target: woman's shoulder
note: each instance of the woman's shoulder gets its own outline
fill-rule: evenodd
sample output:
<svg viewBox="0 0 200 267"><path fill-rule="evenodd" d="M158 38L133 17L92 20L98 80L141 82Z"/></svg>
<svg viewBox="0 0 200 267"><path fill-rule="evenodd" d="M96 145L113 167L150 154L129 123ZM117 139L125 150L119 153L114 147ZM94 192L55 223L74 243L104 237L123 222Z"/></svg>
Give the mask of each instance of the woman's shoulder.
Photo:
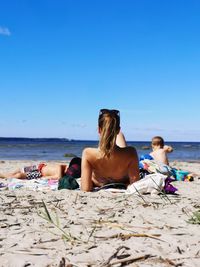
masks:
<svg viewBox="0 0 200 267"><path fill-rule="evenodd" d="M91 147L87 147L83 149L83 151L90 152L94 152L98 151L98 148Z"/></svg>
<svg viewBox="0 0 200 267"><path fill-rule="evenodd" d="M136 148L132 146L127 146L123 148L121 148L125 151L135 152L136 150Z"/></svg>
<svg viewBox="0 0 200 267"><path fill-rule="evenodd" d="M135 147L129 146L122 148L119 149L123 152L121 153L125 153L123 154L130 156L128 155L132 156L137 155L137 149L136 151Z"/></svg>
<svg viewBox="0 0 200 267"><path fill-rule="evenodd" d="M88 148L84 148L83 152L83 156L87 156L94 155L98 153L98 149L96 148L86 147Z"/></svg>

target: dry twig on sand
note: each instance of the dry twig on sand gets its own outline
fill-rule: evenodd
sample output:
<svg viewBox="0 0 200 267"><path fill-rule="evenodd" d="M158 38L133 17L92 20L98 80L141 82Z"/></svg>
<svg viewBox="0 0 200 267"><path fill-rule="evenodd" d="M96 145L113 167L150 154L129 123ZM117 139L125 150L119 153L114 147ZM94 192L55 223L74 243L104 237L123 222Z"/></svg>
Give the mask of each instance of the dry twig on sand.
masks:
<svg viewBox="0 0 200 267"><path fill-rule="evenodd" d="M110 256L107 261L103 262L100 266L101 267L112 267L110 266L121 264L121 266L127 265L137 261L140 261L145 260L151 257L156 257L149 254L143 255L144 256L133 257L129 255L131 254L124 254L119 255L119 253L123 248L123 250L127 250L131 249L125 246L120 246L113 255ZM114 259L118 259L116 261L110 262Z"/></svg>
<svg viewBox="0 0 200 267"><path fill-rule="evenodd" d="M150 238L165 242L165 241L159 238L156 238L162 235L158 234L151 235L143 233L142 234L136 233L132 233L126 234L118 233L120 234L115 234L110 236L104 237L106 236L102 237L104 236L100 237L102 236L95 236L95 238L101 238L107 240L105 239L115 238L119 238L123 240L130 239L128 238L135 237L139 237Z"/></svg>

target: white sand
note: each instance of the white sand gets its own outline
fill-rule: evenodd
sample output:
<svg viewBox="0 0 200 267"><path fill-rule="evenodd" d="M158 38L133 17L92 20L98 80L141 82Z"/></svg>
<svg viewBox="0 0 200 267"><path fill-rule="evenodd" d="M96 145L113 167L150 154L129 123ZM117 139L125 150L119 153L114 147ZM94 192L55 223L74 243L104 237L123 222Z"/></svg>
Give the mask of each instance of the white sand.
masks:
<svg viewBox="0 0 200 267"><path fill-rule="evenodd" d="M4 190L0 191L0 266L58 266L63 267L70 263L74 266L189 266L200 266L200 225L187 223L193 212L200 209L199 193L200 189L200 163L184 163L176 162L171 165L199 174L193 182L175 182L174 184L178 189L178 195L174 196L170 195L165 199L158 196L143 195L143 198L136 196L129 196L122 194L115 194L101 191L96 193L86 193L66 190L45 192L20 189L12 191ZM0 172L12 170L26 165L31 161L6 161L0 163ZM43 200L56 226L42 217L46 216L44 207Z"/></svg>

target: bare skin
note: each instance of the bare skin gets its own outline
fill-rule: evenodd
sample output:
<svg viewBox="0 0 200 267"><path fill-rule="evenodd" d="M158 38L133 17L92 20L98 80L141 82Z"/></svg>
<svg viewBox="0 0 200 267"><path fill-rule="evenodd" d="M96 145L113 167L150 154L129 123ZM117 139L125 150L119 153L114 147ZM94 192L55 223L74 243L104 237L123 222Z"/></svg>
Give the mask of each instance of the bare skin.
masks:
<svg viewBox="0 0 200 267"><path fill-rule="evenodd" d="M160 146L153 146L152 144L152 148L153 150L150 154L154 159L156 161L162 162L164 164L169 165L169 161L167 155L167 153L171 153L173 150L174 149L170 146L165 145L162 149Z"/></svg>
<svg viewBox="0 0 200 267"><path fill-rule="evenodd" d="M84 149L82 157L82 165L81 186L81 190L86 191L92 191L94 186L100 187L108 183L115 182L121 182L127 185L131 184L139 179L139 175L138 158L135 148L131 147L124 147L125 139L123 134L119 133L116 146L115 147L110 158L103 157L101 151L97 148L88 148ZM117 144L124 146L120 148Z"/></svg>
<svg viewBox="0 0 200 267"><path fill-rule="evenodd" d="M123 132L122 134L121 130L117 136L116 140L116 144L120 147L126 147L127 146L125 138Z"/></svg>
<svg viewBox="0 0 200 267"><path fill-rule="evenodd" d="M12 178L10 177L20 179L26 179L26 174L21 172L19 168L18 170L16 170L13 172L4 173L0 173L0 178L6 178L4 179L8 178Z"/></svg>
<svg viewBox="0 0 200 267"><path fill-rule="evenodd" d="M42 176L47 177L49 179L55 178L55 177L59 179L63 176L67 169L67 166L65 165L52 164L48 164L48 165L42 168Z"/></svg>
<svg viewBox="0 0 200 267"><path fill-rule="evenodd" d="M54 164L48 163L47 165L43 167L41 172L42 174L42 178L53 179L59 179L63 176L67 169L67 167L66 165ZM21 179L26 179L26 173L22 172L20 169L15 171L14 172L2 174L1 172L0 174L0 178L11 178L9 177Z"/></svg>

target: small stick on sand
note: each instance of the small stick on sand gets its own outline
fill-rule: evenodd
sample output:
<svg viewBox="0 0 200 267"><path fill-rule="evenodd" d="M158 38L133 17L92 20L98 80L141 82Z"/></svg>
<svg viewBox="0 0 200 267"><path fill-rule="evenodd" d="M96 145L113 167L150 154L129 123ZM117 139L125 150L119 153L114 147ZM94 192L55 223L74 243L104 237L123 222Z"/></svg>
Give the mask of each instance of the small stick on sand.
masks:
<svg viewBox="0 0 200 267"><path fill-rule="evenodd" d="M112 263L110 263L107 265L105 266L108 267L115 265L120 264L120 263L124 265L125 263L126 265L134 262L139 261L145 260L151 257L156 257L149 254L146 254L146 255L138 257L129 257L125 259L118 260Z"/></svg>

